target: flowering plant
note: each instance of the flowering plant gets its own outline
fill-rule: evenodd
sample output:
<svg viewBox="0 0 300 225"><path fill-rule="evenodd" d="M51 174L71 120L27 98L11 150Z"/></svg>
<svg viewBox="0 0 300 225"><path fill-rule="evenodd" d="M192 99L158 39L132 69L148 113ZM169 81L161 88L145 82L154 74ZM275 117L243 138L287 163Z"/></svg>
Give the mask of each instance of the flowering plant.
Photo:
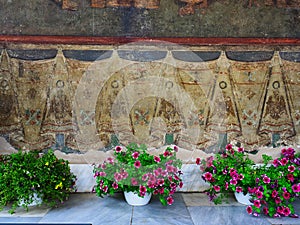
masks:
<svg viewBox="0 0 300 225"><path fill-rule="evenodd" d="M255 186L249 186L248 190L252 197L253 205L247 207L247 213L257 216L262 213L271 217L279 217L283 216L298 217L295 213L292 203L296 198L299 198L300 192L300 185L299 181L300 169L299 167L300 163L300 153L295 154L295 150L292 148L283 148L281 151L281 156L275 159L271 165L255 169Z"/></svg>
<svg viewBox="0 0 300 225"><path fill-rule="evenodd" d="M107 158L102 164L94 166L94 176L96 179L95 191L99 197L109 194L111 195L119 191L133 192L137 194L141 197L144 197L146 193L152 193L159 196L160 202L164 205L171 205L174 200L172 196L178 187L182 187L183 183L180 177L181 173L180 169L182 164L181 160L176 158L176 152L179 150L177 146L172 147L167 147L163 154L157 155L148 154L146 145L139 145L132 143L125 148L118 146L114 149L114 157Z"/></svg>
<svg viewBox="0 0 300 225"><path fill-rule="evenodd" d="M244 149L240 147L236 147L229 143L226 147L225 151L219 153L206 159L207 160L202 160L199 158L196 159L196 164L200 165L200 169L204 172L202 177L204 181L210 183L210 188L206 191L211 200L216 204L220 204L225 199L227 199L232 192L242 192L246 194L248 190L248 187L254 185L253 174L253 168L254 162L250 160Z"/></svg>
<svg viewBox="0 0 300 225"><path fill-rule="evenodd" d="M2 210L5 206L10 205L9 213L14 213L17 207L21 206L28 210L28 205L29 205L36 201L36 197L41 199L38 204L45 203L50 206L55 206L67 199L70 194L76 190L75 181L76 183L76 176L71 172L68 160L59 159L55 156L52 150L48 150L47 153L41 154L36 151L23 152L21 151L7 155L0 155L0 210Z"/></svg>

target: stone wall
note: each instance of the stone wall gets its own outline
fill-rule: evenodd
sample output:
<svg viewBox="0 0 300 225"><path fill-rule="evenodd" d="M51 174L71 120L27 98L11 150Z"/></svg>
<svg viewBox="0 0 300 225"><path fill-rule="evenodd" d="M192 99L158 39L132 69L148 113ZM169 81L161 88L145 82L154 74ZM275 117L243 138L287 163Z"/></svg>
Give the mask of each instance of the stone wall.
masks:
<svg viewBox="0 0 300 225"><path fill-rule="evenodd" d="M59 35L88 36L165 37L278 37L300 37L300 0L184 0L124 0L120 1L112 0L29 0L25 1L15 0L0 0L0 13L1 17L0 24L0 34L5 35Z"/></svg>
<svg viewBox="0 0 300 225"><path fill-rule="evenodd" d="M165 42L151 42L135 43L120 46L9 44L1 47L0 82L0 134L16 149L36 149L41 150L53 148L58 156L67 159L72 163L88 163L99 162L111 154L114 145L125 145L132 141L149 145L149 151L161 151L165 145L175 144L180 147L179 156L187 163L193 163L196 157L205 157L215 153L229 141L239 142L247 149L258 153L257 157L264 152L276 154L281 145L300 146L300 88L300 51L298 46L273 47L259 46L236 47L202 46L185 47Z"/></svg>

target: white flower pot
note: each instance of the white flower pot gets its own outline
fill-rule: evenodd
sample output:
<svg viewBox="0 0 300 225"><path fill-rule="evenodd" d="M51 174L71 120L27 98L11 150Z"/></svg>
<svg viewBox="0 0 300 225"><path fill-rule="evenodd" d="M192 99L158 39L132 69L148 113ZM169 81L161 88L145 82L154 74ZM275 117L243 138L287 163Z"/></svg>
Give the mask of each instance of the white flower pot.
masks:
<svg viewBox="0 0 300 225"><path fill-rule="evenodd" d="M33 202L27 205L28 206L36 206L42 204L42 199L40 197L39 198L35 192L33 195ZM25 204L24 200L21 200L19 204L19 206L21 206Z"/></svg>
<svg viewBox="0 0 300 225"><path fill-rule="evenodd" d="M149 202L151 198L152 194L153 193L146 193L144 197L137 196L139 195L133 192L124 192L125 199L129 205L136 206L140 206L147 205Z"/></svg>
<svg viewBox="0 0 300 225"><path fill-rule="evenodd" d="M235 197L238 202L245 205L252 205L254 204L250 202L251 197L249 193L248 192L245 196L243 193L244 192L234 192Z"/></svg>

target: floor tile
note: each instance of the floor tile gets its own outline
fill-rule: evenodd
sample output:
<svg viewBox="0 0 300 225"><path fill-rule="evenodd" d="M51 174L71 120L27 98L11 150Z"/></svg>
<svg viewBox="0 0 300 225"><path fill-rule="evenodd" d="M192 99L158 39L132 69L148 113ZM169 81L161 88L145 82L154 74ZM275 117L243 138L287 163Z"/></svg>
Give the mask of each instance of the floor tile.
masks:
<svg viewBox="0 0 300 225"><path fill-rule="evenodd" d="M243 206L243 205L237 202L233 195L228 198L228 202L225 202L221 204L215 205L214 202L210 201L209 198L206 193L183 193L182 196L185 203L187 207L192 206Z"/></svg>
<svg viewBox="0 0 300 225"><path fill-rule="evenodd" d="M189 218L176 217L164 218L152 218L154 217L148 218L137 218L133 217L132 221L132 225L170 225L194 225L191 219Z"/></svg>
<svg viewBox="0 0 300 225"><path fill-rule="evenodd" d="M156 196L152 196L152 198L149 204L145 206L134 207L133 212L133 218L146 218L144 217L151 218L174 218L178 217L183 218L190 218L190 216L185 205L182 197L181 194L178 194L174 195L174 203L171 205L163 206L160 202L158 197Z"/></svg>
<svg viewBox="0 0 300 225"><path fill-rule="evenodd" d="M95 195L89 194L79 194L74 196L62 206L58 208L51 210L40 222L75 222L92 223L93 225L102 224L130 224L131 217L132 213L132 207L127 204L124 199L122 195L108 196L104 198L100 198Z"/></svg>
<svg viewBox="0 0 300 225"><path fill-rule="evenodd" d="M212 207L206 206L199 207L188 207L188 210L195 225L251 225L272 225L264 218L259 218L248 215L245 208L246 207L226 206Z"/></svg>

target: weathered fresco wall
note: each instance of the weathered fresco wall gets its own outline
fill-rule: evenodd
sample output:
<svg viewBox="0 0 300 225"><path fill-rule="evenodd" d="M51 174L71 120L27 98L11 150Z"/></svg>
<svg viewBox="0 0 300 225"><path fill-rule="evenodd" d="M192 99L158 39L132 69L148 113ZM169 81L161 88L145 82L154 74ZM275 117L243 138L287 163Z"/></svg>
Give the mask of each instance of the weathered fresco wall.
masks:
<svg viewBox="0 0 300 225"><path fill-rule="evenodd" d="M29 0L25 1L13 0L0 0L0 13L1 17L0 24L0 34L31 35L64 35L97 36L128 36L151 37L300 37L300 0L176 0L136 0L132 1L126 0L119 1L111 0Z"/></svg>
<svg viewBox="0 0 300 225"><path fill-rule="evenodd" d="M15 148L39 149L54 148L64 157L75 155L86 157L103 157L117 144L125 145L130 142L146 143L150 147L160 147L167 144L175 144L184 149L182 157L190 160L199 154L208 155L219 150L220 146L228 141L236 141L243 144L249 150L259 150L266 146L270 148L282 144L300 146L300 92L300 49L296 47L286 47L278 51L273 48L260 47L264 50L255 49L251 51L238 47L226 48L213 46L186 48L168 43L158 43L154 44L150 43L138 43L116 47L112 46L23 45L4 45L1 50L0 79L0 133Z"/></svg>
<svg viewBox="0 0 300 225"><path fill-rule="evenodd" d="M160 148L167 144L177 144L181 149L179 156L188 163L198 156L204 157L213 154L228 141L240 142L249 150L257 150L260 154L267 148L270 153L279 145L300 146L300 89L300 0L294 0L160 0L30 0L26 1L12 0L0 0L0 57L0 135L16 149L22 148L43 150L51 147L62 157L77 163L99 162L109 154L113 146L133 141L146 144L151 148ZM143 43L122 44L138 40L133 38L139 38L148 41ZM157 42L163 38L176 41L172 43ZM216 38L231 38L231 45L221 40ZM206 44L198 44L206 37ZM174 45L183 42L185 46Z"/></svg>

